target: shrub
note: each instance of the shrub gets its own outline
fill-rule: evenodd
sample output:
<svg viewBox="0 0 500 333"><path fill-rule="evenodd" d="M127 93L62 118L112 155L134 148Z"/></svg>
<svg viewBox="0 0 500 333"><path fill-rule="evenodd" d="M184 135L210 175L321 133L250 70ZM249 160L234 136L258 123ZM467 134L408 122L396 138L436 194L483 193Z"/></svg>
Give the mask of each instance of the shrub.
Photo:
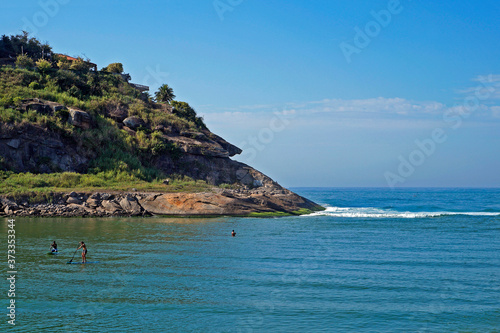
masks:
<svg viewBox="0 0 500 333"><path fill-rule="evenodd" d="M22 101L22 98L20 97L14 97L13 100L14 105L18 106L21 105Z"/></svg>
<svg viewBox="0 0 500 333"><path fill-rule="evenodd" d="M66 110L59 110L55 112L55 116L62 120L63 121L67 121L69 117L70 113Z"/></svg>
<svg viewBox="0 0 500 333"><path fill-rule="evenodd" d="M22 120L23 116L20 111L12 109L6 109L0 108L0 120L1 122L10 123L20 123Z"/></svg>
<svg viewBox="0 0 500 333"><path fill-rule="evenodd" d="M81 78L78 75L71 71L63 70L59 70L56 74L53 79L55 83L62 91L66 91L68 90L73 86L81 86L85 84Z"/></svg>
<svg viewBox="0 0 500 333"><path fill-rule="evenodd" d="M40 74L36 73L36 72L25 69L18 69L15 73L15 77L19 84L23 86L28 86L31 82L40 80Z"/></svg>
<svg viewBox="0 0 500 333"><path fill-rule="evenodd" d="M129 105L129 115L132 116L138 116L145 119L147 118L147 115L148 111L144 103L142 102L135 102Z"/></svg>
<svg viewBox="0 0 500 333"><path fill-rule="evenodd" d="M71 64L68 60L64 59L60 59L57 63L57 67L60 69L65 70L69 70L71 66Z"/></svg>
<svg viewBox="0 0 500 333"><path fill-rule="evenodd" d="M72 86L68 91L68 94L73 97L75 97L79 99L82 99L82 94L81 90L77 87L76 86Z"/></svg>
<svg viewBox="0 0 500 333"><path fill-rule="evenodd" d="M37 82L31 82L28 87L31 89L32 89L36 90L41 89L41 85Z"/></svg>
<svg viewBox="0 0 500 333"><path fill-rule="evenodd" d="M36 62L36 66L41 73L44 74L51 69L52 66L50 62L44 59L40 59Z"/></svg>
<svg viewBox="0 0 500 333"><path fill-rule="evenodd" d="M0 98L0 107L9 107L13 105L14 103L13 98L10 96L2 96L4 97Z"/></svg>
<svg viewBox="0 0 500 333"><path fill-rule="evenodd" d="M33 61L29 56L25 55L18 55L15 62L16 66L23 68L31 68L34 66L34 62Z"/></svg>
<svg viewBox="0 0 500 333"><path fill-rule="evenodd" d="M172 103L171 103L174 108L174 114L191 122L195 124L198 128L202 129L206 129L206 126L203 121L203 118L199 117L197 117L197 115L194 109L187 103L186 102L172 101Z"/></svg>
<svg viewBox="0 0 500 333"><path fill-rule="evenodd" d="M89 70L91 67L89 63L82 58L78 56L77 60L73 61L71 64L70 69L77 71L85 72Z"/></svg>
<svg viewBox="0 0 500 333"><path fill-rule="evenodd" d="M106 68L105 66L104 71L111 73L115 73L118 74L123 73L124 70L123 67L122 63L110 63Z"/></svg>

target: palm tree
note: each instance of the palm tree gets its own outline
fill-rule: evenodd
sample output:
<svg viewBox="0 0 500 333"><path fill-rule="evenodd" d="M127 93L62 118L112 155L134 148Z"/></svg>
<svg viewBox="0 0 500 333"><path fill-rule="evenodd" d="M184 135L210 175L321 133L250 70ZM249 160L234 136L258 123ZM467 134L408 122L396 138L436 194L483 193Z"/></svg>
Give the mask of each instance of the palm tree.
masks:
<svg viewBox="0 0 500 333"><path fill-rule="evenodd" d="M163 84L155 94L156 100L158 102L164 102L168 103L171 101L176 97L173 92L173 89L166 84Z"/></svg>

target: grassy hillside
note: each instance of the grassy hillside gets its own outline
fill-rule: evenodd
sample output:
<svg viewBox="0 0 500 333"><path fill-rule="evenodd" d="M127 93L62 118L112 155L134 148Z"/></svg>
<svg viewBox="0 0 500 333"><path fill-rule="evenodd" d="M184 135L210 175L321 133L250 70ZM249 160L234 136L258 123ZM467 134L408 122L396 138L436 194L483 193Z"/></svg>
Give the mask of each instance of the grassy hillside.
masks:
<svg viewBox="0 0 500 333"><path fill-rule="evenodd" d="M3 36L0 42L0 57L4 56L0 71L0 125L18 128L35 125L70 141L91 161L85 174L67 173L36 174L22 174L11 172L8 164L0 157L0 194L73 190L78 189L105 189L126 190L132 188L140 190L166 190L161 180L168 177L172 180L169 190L176 191L182 190L197 191L211 187L202 181L195 182L182 175L166 174L154 166L153 159L160 154L168 154L174 161L181 153L178 146L163 138L160 132L154 129L161 125L178 132L189 131L195 132L206 128L203 121L187 103L175 101L168 103L157 103L151 96L136 89L117 73L110 73L121 66L109 66L100 71L92 71L88 60L80 59L70 62L52 52L51 47L25 35ZM20 108L24 99L37 98L80 109L90 114L94 122L92 128L83 130L68 123L69 112L65 109L51 114L44 114ZM132 136L116 122L113 115L123 111L129 116L137 116L146 122Z"/></svg>

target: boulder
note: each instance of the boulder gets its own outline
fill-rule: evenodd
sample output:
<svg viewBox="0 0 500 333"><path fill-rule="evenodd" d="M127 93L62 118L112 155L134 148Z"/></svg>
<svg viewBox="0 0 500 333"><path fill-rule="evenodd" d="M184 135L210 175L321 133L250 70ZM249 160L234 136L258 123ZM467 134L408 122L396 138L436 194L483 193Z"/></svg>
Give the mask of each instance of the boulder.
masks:
<svg viewBox="0 0 500 333"><path fill-rule="evenodd" d="M17 203L10 200L6 198L0 198L0 207L4 208L6 207L10 207L12 210L12 208L16 209L18 208L18 204Z"/></svg>
<svg viewBox="0 0 500 333"><path fill-rule="evenodd" d="M128 127L133 130L135 130L140 127L146 125L144 121L141 118L133 116L131 117L129 117L123 120L123 123Z"/></svg>
<svg viewBox="0 0 500 333"><path fill-rule="evenodd" d="M140 215L142 211L142 208L137 201L135 197L131 196L127 196L122 199L121 199L119 203L122 209L127 213L134 216L136 215Z"/></svg>
<svg viewBox="0 0 500 333"><path fill-rule="evenodd" d="M55 102L45 101L44 103L49 107L51 108L54 113L58 111L65 110L67 110L66 106L63 105Z"/></svg>
<svg viewBox="0 0 500 333"><path fill-rule="evenodd" d="M122 211L122 209L120 205L113 200L103 200L101 204L105 211L111 214L114 214L118 212Z"/></svg>
<svg viewBox="0 0 500 333"><path fill-rule="evenodd" d="M26 111L32 110L38 113L43 114L52 114L52 108L48 105L41 103L34 102L27 104L25 107Z"/></svg>
<svg viewBox="0 0 500 333"><path fill-rule="evenodd" d="M116 197L112 194L106 193L101 193L100 195L100 199L105 200L111 200L115 198Z"/></svg>
<svg viewBox="0 0 500 333"><path fill-rule="evenodd" d="M117 107L114 109L109 111L109 117L118 122L123 122L128 116L128 110L122 107Z"/></svg>
<svg viewBox="0 0 500 333"><path fill-rule="evenodd" d="M122 129L128 133L130 135L135 135L136 133L135 131L130 128L126 126L122 126L124 127Z"/></svg>
<svg viewBox="0 0 500 333"><path fill-rule="evenodd" d="M93 193L89 198L98 200L102 198L101 197L100 193Z"/></svg>
<svg viewBox="0 0 500 333"><path fill-rule="evenodd" d="M89 207L94 208L98 207L100 204L100 199L92 196L89 198L88 198L86 202Z"/></svg>
<svg viewBox="0 0 500 333"><path fill-rule="evenodd" d="M13 139L11 140L6 144L10 147L16 149L18 149L20 145L21 141L18 139Z"/></svg>
<svg viewBox="0 0 500 333"><path fill-rule="evenodd" d="M70 108L69 111L70 114L69 121L73 126L78 127L84 129L88 129L92 127L92 119L90 115L86 112L78 109Z"/></svg>
<svg viewBox="0 0 500 333"><path fill-rule="evenodd" d="M67 200L66 201L67 204L75 204L79 205L83 202L82 201L78 199L79 198L73 196L69 196Z"/></svg>
<svg viewBox="0 0 500 333"><path fill-rule="evenodd" d="M65 207L72 211L76 211L82 213L84 211L86 211L85 207L79 204L75 203L70 203ZM80 215L82 214L77 214ZM57 213L56 215L58 215Z"/></svg>
<svg viewBox="0 0 500 333"><path fill-rule="evenodd" d="M317 209L317 205L295 194L282 198L272 198L265 195L251 194L248 192L242 195L237 194L234 192L226 191L223 193L169 193L153 196L149 196L139 201L144 210L149 213L159 215L245 215L255 212L290 212L299 210L301 208L308 208Z"/></svg>
<svg viewBox="0 0 500 333"><path fill-rule="evenodd" d="M170 193L157 196L148 196L147 198L140 200L141 206L149 213L160 215L221 215L227 212L223 206L227 205L227 202L233 199L212 194L192 193L184 193L180 194L176 193Z"/></svg>

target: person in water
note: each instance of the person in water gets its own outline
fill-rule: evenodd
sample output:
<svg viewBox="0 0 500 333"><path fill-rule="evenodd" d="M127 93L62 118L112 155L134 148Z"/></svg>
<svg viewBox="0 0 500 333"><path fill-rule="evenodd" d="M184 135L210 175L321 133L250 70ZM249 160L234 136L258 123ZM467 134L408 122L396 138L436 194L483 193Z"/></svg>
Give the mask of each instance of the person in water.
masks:
<svg viewBox="0 0 500 333"><path fill-rule="evenodd" d="M235 238L236 234L234 230L233 229L231 234L233 238L234 236Z"/></svg>
<svg viewBox="0 0 500 333"><path fill-rule="evenodd" d="M82 240L82 242L80 242L80 245L78 249L77 250L81 248L82 248L82 263L86 263L86 259L87 249L85 244Z"/></svg>
<svg viewBox="0 0 500 333"><path fill-rule="evenodd" d="M55 252L59 251L57 249L57 245L56 241L53 241L53 242L51 245L50 250L51 252Z"/></svg>

